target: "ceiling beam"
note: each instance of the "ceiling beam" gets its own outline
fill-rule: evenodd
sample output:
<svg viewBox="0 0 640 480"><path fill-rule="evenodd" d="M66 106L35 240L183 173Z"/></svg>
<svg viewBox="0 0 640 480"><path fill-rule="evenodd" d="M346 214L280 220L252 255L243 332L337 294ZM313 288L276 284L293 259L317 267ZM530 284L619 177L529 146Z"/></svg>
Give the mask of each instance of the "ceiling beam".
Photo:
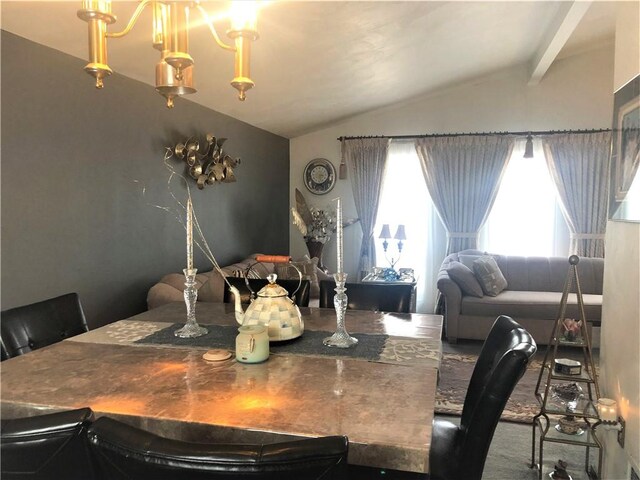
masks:
<svg viewBox="0 0 640 480"><path fill-rule="evenodd" d="M572 2L562 2L555 18L547 32L543 41L533 57L531 64L531 73L528 85L533 86L538 85L561 50L591 5L592 1L588 0L579 0Z"/></svg>

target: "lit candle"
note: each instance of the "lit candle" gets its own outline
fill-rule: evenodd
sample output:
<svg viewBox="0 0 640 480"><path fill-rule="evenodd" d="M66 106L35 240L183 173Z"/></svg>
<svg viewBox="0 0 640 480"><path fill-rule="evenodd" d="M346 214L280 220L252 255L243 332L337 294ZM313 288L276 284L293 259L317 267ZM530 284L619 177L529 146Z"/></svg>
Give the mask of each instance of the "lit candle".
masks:
<svg viewBox="0 0 640 480"><path fill-rule="evenodd" d="M341 199L342 198L338 197L337 202L336 214L337 234L337 273L341 274L344 272L343 267L343 227L342 212Z"/></svg>
<svg viewBox="0 0 640 480"><path fill-rule="evenodd" d="M187 228L187 269L192 271L193 267L193 211L191 199L189 196L187 204L187 222L186 220Z"/></svg>

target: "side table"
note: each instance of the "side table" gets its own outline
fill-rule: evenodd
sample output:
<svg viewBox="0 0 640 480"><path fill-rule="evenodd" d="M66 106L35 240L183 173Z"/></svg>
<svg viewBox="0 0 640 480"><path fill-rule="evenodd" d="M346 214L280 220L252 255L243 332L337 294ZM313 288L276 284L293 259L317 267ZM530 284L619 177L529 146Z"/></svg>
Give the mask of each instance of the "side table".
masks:
<svg viewBox="0 0 640 480"><path fill-rule="evenodd" d="M363 283L383 285L406 285L408 284L412 286L411 303L411 312L414 313L416 312L416 308L417 286L418 278L414 277L410 278L403 278L395 280L385 280L377 276L372 273L368 273L361 281Z"/></svg>

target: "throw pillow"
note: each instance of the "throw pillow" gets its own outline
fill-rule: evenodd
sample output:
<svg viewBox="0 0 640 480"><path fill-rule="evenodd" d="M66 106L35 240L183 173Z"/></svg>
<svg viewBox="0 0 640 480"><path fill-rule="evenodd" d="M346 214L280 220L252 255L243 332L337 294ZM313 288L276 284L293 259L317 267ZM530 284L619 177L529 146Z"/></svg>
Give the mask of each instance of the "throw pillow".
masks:
<svg viewBox="0 0 640 480"><path fill-rule="evenodd" d="M460 262L456 261L451 261L446 269L449 276L460 288L464 294L480 298L483 297L483 289L471 270Z"/></svg>
<svg viewBox="0 0 640 480"><path fill-rule="evenodd" d="M458 261L468 268L469 268L473 273L474 269L473 263L483 255L468 255L462 254L464 255L458 255Z"/></svg>
<svg viewBox="0 0 640 480"><path fill-rule="evenodd" d="M486 255L474 261L474 271L476 276L480 283L485 294L489 296L496 296L508 286L506 279L499 268L496 261L493 257Z"/></svg>
<svg viewBox="0 0 640 480"><path fill-rule="evenodd" d="M245 271L241 269L234 269L229 276L232 277L240 278L244 278L245 276Z"/></svg>

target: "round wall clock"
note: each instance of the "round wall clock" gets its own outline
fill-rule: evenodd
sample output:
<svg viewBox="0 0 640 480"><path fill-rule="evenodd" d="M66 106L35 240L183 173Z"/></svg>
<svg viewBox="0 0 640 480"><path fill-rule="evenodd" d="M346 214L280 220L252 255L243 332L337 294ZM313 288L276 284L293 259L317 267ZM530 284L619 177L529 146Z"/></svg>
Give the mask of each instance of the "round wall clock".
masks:
<svg viewBox="0 0 640 480"><path fill-rule="evenodd" d="M304 169L303 178L304 183L307 189L311 192L318 195L326 194L328 192L334 187L336 179L336 174L334 166L327 159L321 158L316 158L308 163Z"/></svg>

